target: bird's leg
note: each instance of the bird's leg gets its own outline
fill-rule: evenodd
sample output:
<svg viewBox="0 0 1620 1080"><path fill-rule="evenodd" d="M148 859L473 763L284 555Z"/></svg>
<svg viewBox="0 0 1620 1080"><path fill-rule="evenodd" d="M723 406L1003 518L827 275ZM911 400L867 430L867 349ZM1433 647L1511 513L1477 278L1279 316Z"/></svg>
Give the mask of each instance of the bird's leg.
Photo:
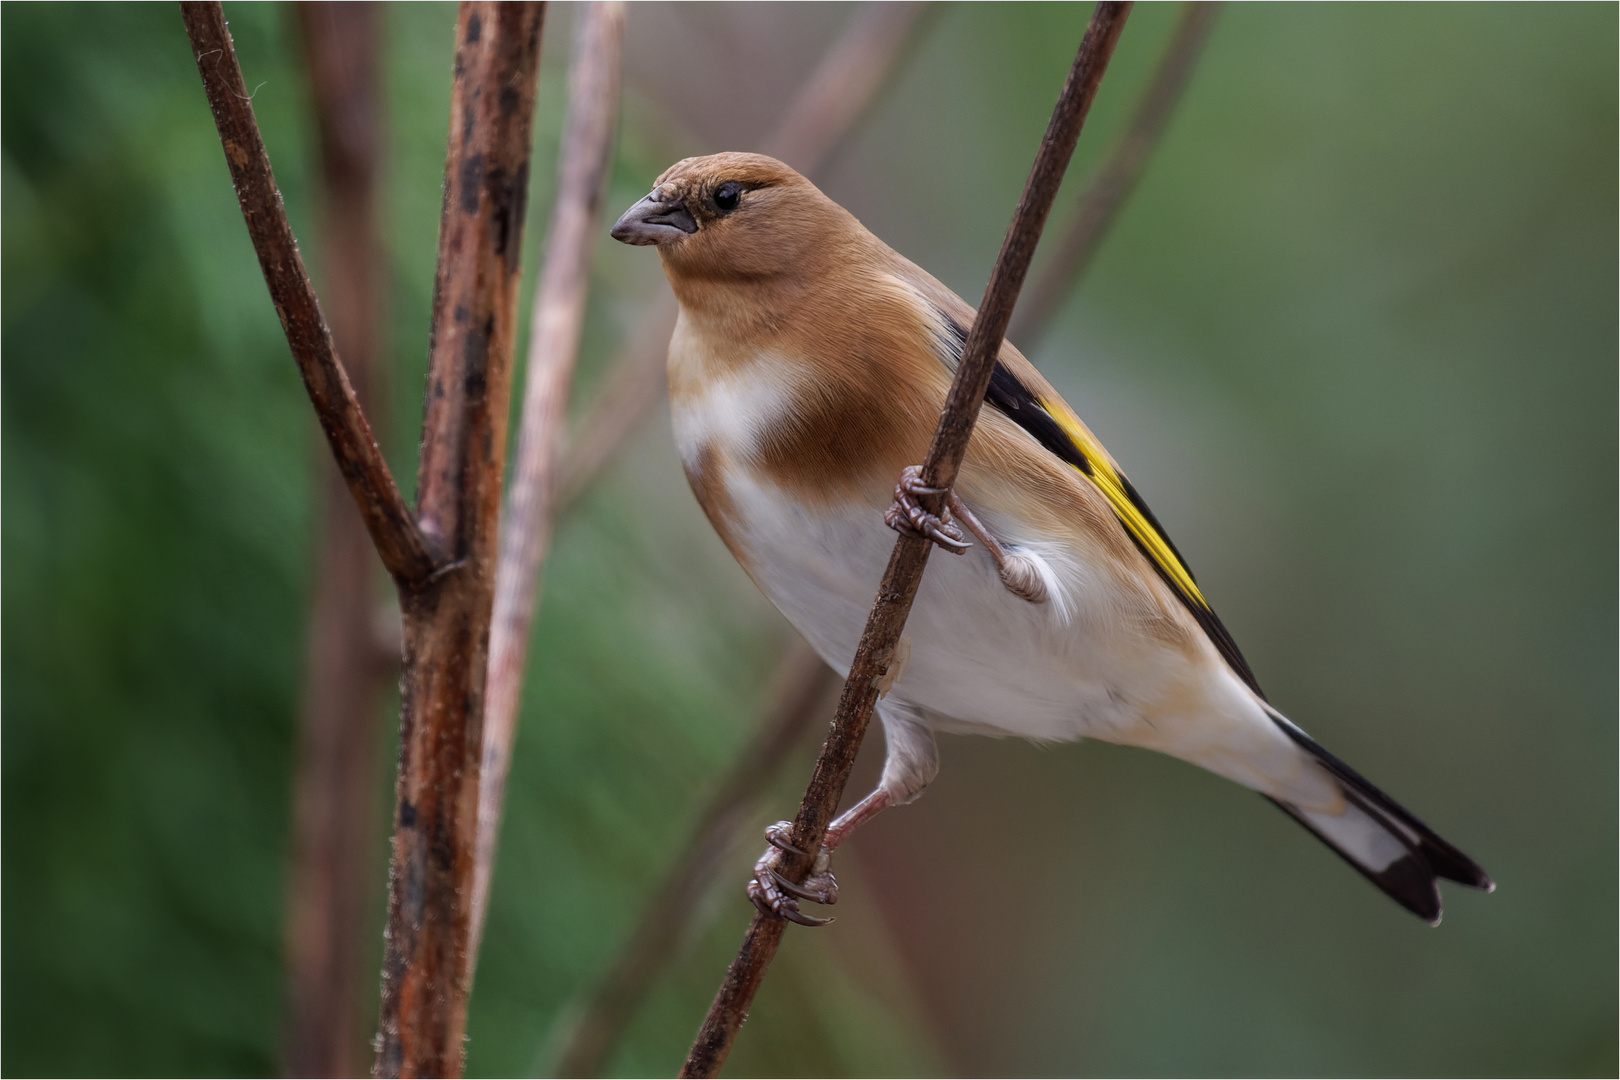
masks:
<svg viewBox="0 0 1620 1080"><path fill-rule="evenodd" d="M796 884L777 870L783 854L806 854L791 843L792 822L780 821L766 829L766 838L770 846L755 864L753 877L746 888L749 898L762 913L779 917L807 926L821 926L833 920L804 914L797 905L800 899L826 905L837 903L838 885L829 868L833 852L855 829L891 804L893 796L881 786L832 822L803 882Z"/></svg>
<svg viewBox="0 0 1620 1080"><path fill-rule="evenodd" d="M950 519L957 518L981 542L992 557L1004 586L1012 593L1032 603L1042 603L1048 599L1048 591L1034 559L1017 552L1011 551L994 536L954 492L922 484L919 466L907 466L895 488L894 502L885 514L885 522L898 532L925 537L951 552L961 554L970 546L960 528ZM943 514L937 516L930 513L918 503L919 496L948 494Z"/></svg>
<svg viewBox="0 0 1620 1080"><path fill-rule="evenodd" d="M953 491L947 502L948 512L961 521L984 546L992 557L1004 586L1012 593L1032 603L1042 603L1048 599L1048 591L1034 560L1028 556L1008 550L969 509Z"/></svg>
<svg viewBox="0 0 1620 1080"><path fill-rule="evenodd" d="M914 465L905 467L895 488L894 501L885 514L885 523L897 532L928 538L948 551L959 554L971 546L958 527L949 520L950 510L948 506L943 515L935 515L923 508L918 501L919 496L946 494L948 489L930 487L921 483L921 467Z"/></svg>

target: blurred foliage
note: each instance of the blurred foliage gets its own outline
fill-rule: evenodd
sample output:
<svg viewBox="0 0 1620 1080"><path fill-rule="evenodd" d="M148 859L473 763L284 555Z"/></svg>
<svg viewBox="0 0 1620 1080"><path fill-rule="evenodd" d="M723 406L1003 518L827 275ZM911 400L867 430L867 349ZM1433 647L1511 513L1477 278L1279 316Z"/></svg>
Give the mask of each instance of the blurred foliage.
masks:
<svg viewBox="0 0 1620 1080"><path fill-rule="evenodd" d="M1230 7L1145 180L1057 327L1028 350L1133 473L1281 708L1483 862L1502 885L1489 899L1451 889L1443 929L1416 924L1254 796L1171 760L1115 748L946 740L942 779L921 803L879 820L846 857L838 926L790 936L732 1059L732 1074L1613 1074L1616 1070L1616 8L1453 6ZM0 10L4 294L0 298L4 597L2 1070L9 1074L263 1074L277 1071L283 874L319 442L239 217L177 13L168 5L8 5ZM787 629L729 559L694 507L658 421L559 530L536 632L491 922L470 1015L470 1074L535 1073L749 726ZM936 8L882 98L819 179L894 247L976 299L1086 12L1079 4ZM608 207L627 205L676 156L751 145L849 13L847 5L633 6L625 119ZM449 5L397 5L387 15L393 408L388 450L403 484L411 484L448 102ZM294 224L319 277L307 90L283 11L233 3L227 11ZM634 1026L612 1069L630 1075L672 1072L742 929L749 839L714 892L707 918ZM587 389L660 278L651 255L603 242L581 368ZM1132 16L1078 156L1070 195L1118 129L1161 46L1175 9L1144 5ZM526 266L542 243L562 108L569 5L547 26ZM787 812L812 751L806 747L757 821Z"/></svg>

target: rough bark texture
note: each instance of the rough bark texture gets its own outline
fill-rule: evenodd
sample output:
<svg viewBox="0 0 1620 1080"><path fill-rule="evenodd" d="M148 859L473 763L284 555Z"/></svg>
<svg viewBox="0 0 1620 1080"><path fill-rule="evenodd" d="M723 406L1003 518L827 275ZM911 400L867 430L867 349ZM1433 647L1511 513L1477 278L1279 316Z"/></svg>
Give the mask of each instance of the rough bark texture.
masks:
<svg viewBox="0 0 1620 1080"><path fill-rule="evenodd" d="M520 252L544 4L464 3L458 14L449 136L416 513L406 509L336 354L281 204L219 3L186 2L181 9L250 235L293 354L334 454L380 556L398 585L404 618L401 742L376 1071L381 1075L455 1076L461 1069L467 985L465 971L476 821L479 750Z"/></svg>
<svg viewBox="0 0 1620 1080"><path fill-rule="evenodd" d="M1099 83L1129 11L1129 3L1099 3L1096 8L1064 86L993 269L921 474L924 485L947 490L953 485L993 371L996 358L1033 253ZM835 813L878 694L877 683L889 667L933 544L924 538L899 535L852 663L830 732L793 825L792 844L808 853L816 852ZM729 968L679 1075L715 1077L727 1055L777 946L786 923L761 914L754 916L739 952ZM810 856L784 858L782 873L800 882L809 869ZM938 515L946 496L939 495L926 508Z"/></svg>
<svg viewBox="0 0 1620 1080"><path fill-rule="evenodd" d="M418 485L418 512L423 530L450 558L431 579L400 588L405 627L402 724L376 1073L382 1076L454 1076L461 1070L467 988L466 964L476 829L478 775L500 488L502 479L523 224L543 5L464 3L458 14L450 124Z"/></svg>
<svg viewBox="0 0 1620 1080"><path fill-rule="evenodd" d="M286 964L287 987L285 1065L287 1076L357 1076L368 1058L362 986L368 986L366 933L374 903L381 900L382 849L377 842L383 824L378 794L382 690L398 668L397 633L391 655L385 652L377 631L381 579L379 562L349 490L334 463L322 462L322 523L307 649L306 678L294 798L292 856L288 886ZM377 90L380 8L366 3L309 3L294 8L310 76L320 151L324 280L334 336L358 399L373 421L378 419L377 371L381 340L381 260L376 218L376 178L380 129Z"/></svg>
<svg viewBox="0 0 1620 1080"><path fill-rule="evenodd" d="M539 598L539 578L554 520L556 479L565 440L566 409L582 330L591 263L618 108L624 6L621 0L599 0L586 6L575 36L568 115L559 158L559 184L533 307L517 455L500 536L482 747L477 849L469 964L476 965L488 900L531 627Z"/></svg>

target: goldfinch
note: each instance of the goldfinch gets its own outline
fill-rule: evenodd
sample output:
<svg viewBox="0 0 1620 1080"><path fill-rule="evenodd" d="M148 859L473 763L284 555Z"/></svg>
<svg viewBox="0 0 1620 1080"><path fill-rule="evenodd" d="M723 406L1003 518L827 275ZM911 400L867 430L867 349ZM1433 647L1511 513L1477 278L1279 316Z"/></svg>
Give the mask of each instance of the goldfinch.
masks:
<svg viewBox="0 0 1620 1080"><path fill-rule="evenodd" d="M1494 883L1478 865L1322 747L1268 703L1246 661L1145 502L1096 438L1018 350L1006 342L947 511L935 519L916 506L917 476L975 311L940 282L894 251L797 172L768 156L727 153L679 161L611 229L622 243L655 246L680 308L667 359L674 434L690 486L717 533L760 589L834 669L846 674L898 528L924 532L960 557L931 560L912 609L891 683L877 706L888 750L879 788L833 823L810 878L796 885L775 872L772 849L761 859L748 892L762 910L812 924L796 901L836 899L828 855L854 828L880 809L914 800L938 772L935 731L1012 735L1043 741L1093 738L1170 753L1262 793L1403 906L1433 924L1441 918L1438 877L1489 891ZM785 822L767 834L775 849L788 846Z"/></svg>

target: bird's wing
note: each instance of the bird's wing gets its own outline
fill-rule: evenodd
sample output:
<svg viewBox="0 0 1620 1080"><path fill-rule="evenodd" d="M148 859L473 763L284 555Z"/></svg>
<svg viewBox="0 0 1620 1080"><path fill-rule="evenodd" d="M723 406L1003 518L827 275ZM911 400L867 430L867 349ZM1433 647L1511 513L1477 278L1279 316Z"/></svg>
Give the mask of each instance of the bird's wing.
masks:
<svg viewBox="0 0 1620 1080"><path fill-rule="evenodd" d="M1233 639L1203 595L1190 569L1136 489L1082 422L1055 392L1041 393L1027 385L1003 362L998 361L985 400L1038 441L1045 449L1078 471L1104 496L1126 533L1196 620L1224 659L1255 693L1264 697L1250 668ZM958 364L968 331L955 319L939 309L946 334L941 343L949 367Z"/></svg>

